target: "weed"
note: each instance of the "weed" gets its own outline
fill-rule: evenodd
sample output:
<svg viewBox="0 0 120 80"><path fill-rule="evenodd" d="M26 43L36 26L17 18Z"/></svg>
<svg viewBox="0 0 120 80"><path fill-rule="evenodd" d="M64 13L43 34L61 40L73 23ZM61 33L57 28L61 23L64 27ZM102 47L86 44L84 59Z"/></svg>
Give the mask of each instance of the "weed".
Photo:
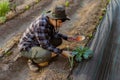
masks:
<svg viewBox="0 0 120 80"><path fill-rule="evenodd" d="M38 0L34 1L37 3L40 1Z"/></svg>
<svg viewBox="0 0 120 80"><path fill-rule="evenodd" d="M2 17L0 17L0 23L4 23L6 21L6 17L4 16Z"/></svg>
<svg viewBox="0 0 120 80"><path fill-rule="evenodd" d="M91 33L89 34L88 35L89 39L92 39L93 38L93 34Z"/></svg>
<svg viewBox="0 0 120 80"><path fill-rule="evenodd" d="M10 7L9 2L8 0L4 0L0 1L0 17L4 16L10 11Z"/></svg>
<svg viewBox="0 0 120 80"><path fill-rule="evenodd" d="M107 0L108 4L110 1L111 0Z"/></svg>
<svg viewBox="0 0 120 80"><path fill-rule="evenodd" d="M4 55L9 56L14 52L11 51L6 51L8 52L4 53Z"/></svg>
<svg viewBox="0 0 120 80"><path fill-rule="evenodd" d="M25 6L26 11L27 10L31 7L27 5L28 6Z"/></svg>
<svg viewBox="0 0 120 80"><path fill-rule="evenodd" d="M70 4L68 0L65 1L65 6L68 7L69 7Z"/></svg>
<svg viewBox="0 0 120 80"><path fill-rule="evenodd" d="M74 62L74 58L72 57L67 58L69 59L71 70L73 68Z"/></svg>
<svg viewBox="0 0 120 80"><path fill-rule="evenodd" d="M103 16L99 16L99 20L102 20Z"/></svg>
<svg viewBox="0 0 120 80"><path fill-rule="evenodd" d="M70 57L68 58L70 65L71 70L72 69L74 64L74 57ZM65 46L67 47L67 51L70 51L70 46L69 45Z"/></svg>

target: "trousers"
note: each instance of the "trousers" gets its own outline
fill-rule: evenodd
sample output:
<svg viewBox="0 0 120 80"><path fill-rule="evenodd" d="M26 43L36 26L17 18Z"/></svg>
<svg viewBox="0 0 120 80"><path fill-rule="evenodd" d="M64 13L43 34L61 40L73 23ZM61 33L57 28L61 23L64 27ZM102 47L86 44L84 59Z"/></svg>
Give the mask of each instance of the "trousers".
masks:
<svg viewBox="0 0 120 80"><path fill-rule="evenodd" d="M51 55L52 52L42 48L38 46L35 46L31 48L30 51L21 51L21 55L24 57L31 59L36 63L40 63L48 61L51 59L52 53ZM62 44L62 39L60 38L52 38L50 41L51 44L56 47Z"/></svg>

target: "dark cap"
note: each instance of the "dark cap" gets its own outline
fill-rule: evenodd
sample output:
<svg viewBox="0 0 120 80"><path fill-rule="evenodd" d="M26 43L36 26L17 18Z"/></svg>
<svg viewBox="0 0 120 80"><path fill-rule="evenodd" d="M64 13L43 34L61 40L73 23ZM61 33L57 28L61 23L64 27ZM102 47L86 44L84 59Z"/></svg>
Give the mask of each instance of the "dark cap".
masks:
<svg viewBox="0 0 120 80"><path fill-rule="evenodd" d="M50 18L55 19L59 19L70 20L67 16L65 10L65 6L61 5L57 6L53 9L53 10L51 14L49 16Z"/></svg>

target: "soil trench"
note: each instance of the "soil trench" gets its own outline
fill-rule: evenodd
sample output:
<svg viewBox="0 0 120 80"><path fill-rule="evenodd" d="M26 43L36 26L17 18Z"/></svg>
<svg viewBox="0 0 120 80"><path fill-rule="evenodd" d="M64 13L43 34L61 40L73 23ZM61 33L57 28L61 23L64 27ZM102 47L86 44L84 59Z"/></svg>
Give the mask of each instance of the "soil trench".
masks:
<svg viewBox="0 0 120 80"><path fill-rule="evenodd" d="M14 60L10 58L4 60L3 59L1 64L0 62L0 80L67 80L67 76L68 76L70 72L70 68L68 60L62 56L60 56L52 62L51 63L49 66L42 69L41 72L37 73L30 72L27 65L27 60L23 58L21 58L14 62L11 62ZM60 30L62 33L67 34L70 36L75 35L83 35L87 36L92 33L96 26L97 21L99 20L97 16L96 18L96 15L100 15L101 8L101 4L102 2L98 0L74 0L71 4L70 2L70 7L67 8L67 13L68 13L71 20L66 22L63 24L61 29ZM47 10L51 10L55 5L64 3L66 1L64 0L42 0L41 2L33 7L28 11L27 11L19 16L7 22L3 25L0 25L0 34L2 34L0 37L0 47L2 47L5 42L9 40L12 36L14 36L19 33L24 31L30 24L33 20L39 16L42 12ZM77 42L71 43L64 41L64 44L60 46L62 47L68 45L72 48L73 48L76 46L85 45L88 41L88 37L85 41L81 42ZM13 55L12 58L14 58Z"/></svg>

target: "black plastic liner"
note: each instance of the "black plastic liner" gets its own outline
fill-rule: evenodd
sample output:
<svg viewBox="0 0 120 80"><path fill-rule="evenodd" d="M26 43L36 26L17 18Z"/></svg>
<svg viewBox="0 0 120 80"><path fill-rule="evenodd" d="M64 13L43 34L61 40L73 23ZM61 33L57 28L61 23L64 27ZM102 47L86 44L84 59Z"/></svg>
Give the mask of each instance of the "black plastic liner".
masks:
<svg viewBox="0 0 120 80"><path fill-rule="evenodd" d="M90 46L90 47L94 52L94 57L91 59L87 61L84 61L80 63L79 64L73 71L72 75L69 77L73 80L120 80L120 0L111 0L108 6L107 7L107 11L103 19L99 25L97 29L97 31L93 40Z"/></svg>

